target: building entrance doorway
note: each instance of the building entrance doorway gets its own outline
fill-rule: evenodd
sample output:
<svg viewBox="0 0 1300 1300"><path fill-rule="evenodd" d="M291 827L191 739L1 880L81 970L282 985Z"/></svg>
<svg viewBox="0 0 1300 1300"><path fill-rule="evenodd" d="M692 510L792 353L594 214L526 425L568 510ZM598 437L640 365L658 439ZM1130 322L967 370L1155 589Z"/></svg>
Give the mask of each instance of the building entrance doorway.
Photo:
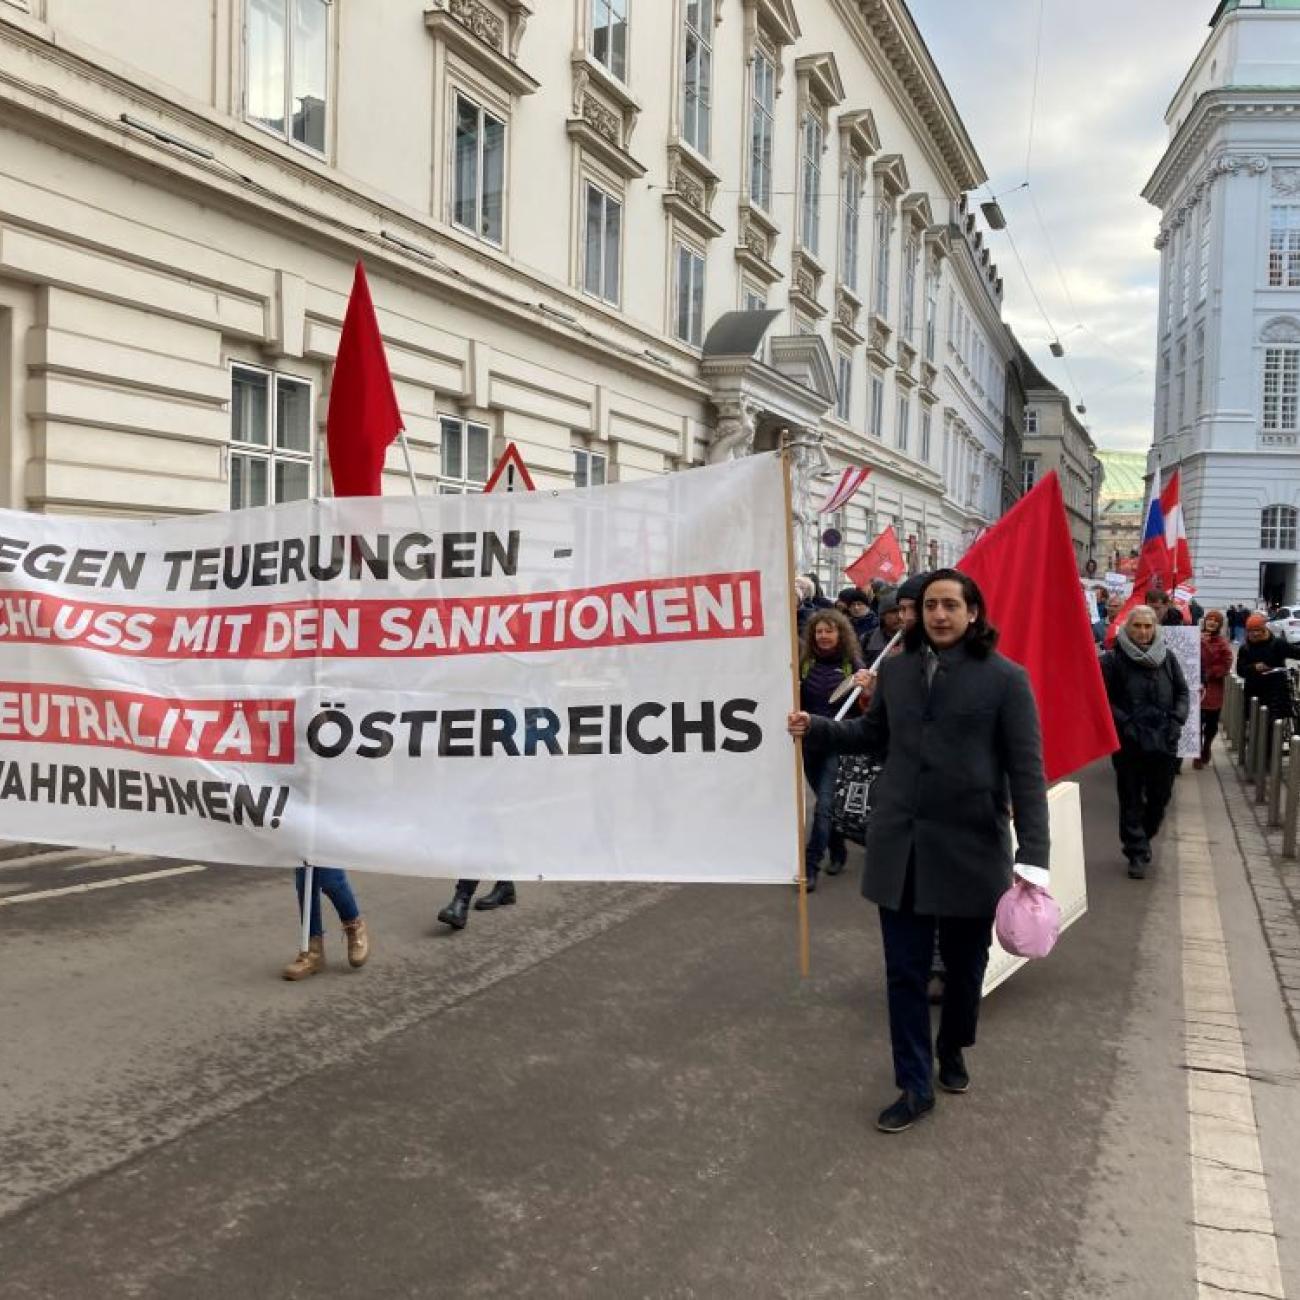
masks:
<svg viewBox="0 0 1300 1300"><path fill-rule="evenodd" d="M1297 598L1296 564L1284 562L1265 562L1260 564L1260 586L1259 595L1266 604L1294 604Z"/></svg>

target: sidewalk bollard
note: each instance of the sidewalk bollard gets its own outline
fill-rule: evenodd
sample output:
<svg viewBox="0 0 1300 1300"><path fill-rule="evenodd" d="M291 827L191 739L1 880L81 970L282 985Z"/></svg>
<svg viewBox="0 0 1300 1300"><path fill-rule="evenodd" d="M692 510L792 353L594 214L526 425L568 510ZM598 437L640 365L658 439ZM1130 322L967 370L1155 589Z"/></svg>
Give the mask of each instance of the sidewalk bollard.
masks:
<svg viewBox="0 0 1300 1300"><path fill-rule="evenodd" d="M1277 827L1282 824L1281 801L1283 786L1283 755L1287 722L1280 718L1273 722L1269 771L1266 784L1268 809L1267 821L1268 827Z"/></svg>
<svg viewBox="0 0 1300 1300"><path fill-rule="evenodd" d="M1238 737L1236 721L1239 697L1238 692L1239 680L1230 672L1225 680L1224 711L1222 721L1225 740L1229 748L1236 753Z"/></svg>
<svg viewBox="0 0 1300 1300"><path fill-rule="evenodd" d="M1238 755L1238 761L1244 766L1247 779L1249 779L1253 769L1254 744L1257 731L1257 719L1259 708L1259 701L1257 696L1250 700L1243 737L1243 743Z"/></svg>
<svg viewBox="0 0 1300 1300"><path fill-rule="evenodd" d="M1255 787L1254 801L1257 805L1266 803L1269 753L1270 719L1270 709L1266 706L1261 706L1258 711L1252 752L1254 760L1252 778Z"/></svg>
<svg viewBox="0 0 1300 1300"><path fill-rule="evenodd" d="M1284 857L1293 858L1297 857L1297 831L1300 824L1300 740L1293 739L1288 770L1286 808L1283 826L1282 852Z"/></svg>

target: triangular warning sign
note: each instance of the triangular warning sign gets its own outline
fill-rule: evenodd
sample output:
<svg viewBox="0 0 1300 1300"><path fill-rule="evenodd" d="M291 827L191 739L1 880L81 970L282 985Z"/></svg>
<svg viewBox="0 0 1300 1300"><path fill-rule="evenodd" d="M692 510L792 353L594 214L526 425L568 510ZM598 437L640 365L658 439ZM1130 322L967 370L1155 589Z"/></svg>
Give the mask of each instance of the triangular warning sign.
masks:
<svg viewBox="0 0 1300 1300"><path fill-rule="evenodd" d="M483 490L487 493L498 491L535 491L534 484L515 443L509 442L493 471Z"/></svg>

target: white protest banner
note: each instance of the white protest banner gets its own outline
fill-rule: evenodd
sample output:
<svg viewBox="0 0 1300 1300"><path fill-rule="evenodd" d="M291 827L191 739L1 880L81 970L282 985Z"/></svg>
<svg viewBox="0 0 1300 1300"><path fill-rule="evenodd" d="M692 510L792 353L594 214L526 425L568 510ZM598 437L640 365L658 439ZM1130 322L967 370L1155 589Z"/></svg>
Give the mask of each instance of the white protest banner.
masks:
<svg viewBox="0 0 1300 1300"><path fill-rule="evenodd" d="M569 492L312 501L187 519L113 523L0 512L0 821L5 837L270 867L316 863L446 878L792 882L799 862L794 754L784 723L791 699L791 619L782 466L774 454L638 482Z"/></svg>
<svg viewBox="0 0 1300 1300"><path fill-rule="evenodd" d="M1198 758L1201 753L1200 702L1201 669L1200 660L1200 630L1193 626L1168 626L1163 629L1170 653L1175 655L1186 679L1190 695L1189 713L1181 734L1177 753L1180 758Z"/></svg>
<svg viewBox="0 0 1300 1300"><path fill-rule="evenodd" d="M1109 571L1104 576L1104 583L1108 591L1120 594L1126 598L1132 592L1133 580L1122 573Z"/></svg>

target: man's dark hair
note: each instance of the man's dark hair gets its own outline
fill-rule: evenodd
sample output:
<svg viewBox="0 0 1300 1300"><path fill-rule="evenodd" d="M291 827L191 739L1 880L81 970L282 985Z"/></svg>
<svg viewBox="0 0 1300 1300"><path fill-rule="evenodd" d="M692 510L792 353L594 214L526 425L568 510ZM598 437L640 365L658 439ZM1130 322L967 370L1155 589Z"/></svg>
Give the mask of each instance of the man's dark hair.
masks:
<svg viewBox="0 0 1300 1300"><path fill-rule="evenodd" d="M1150 604L1157 601L1168 605L1170 597L1163 589L1157 588L1149 588L1145 593L1145 603Z"/></svg>
<svg viewBox="0 0 1300 1300"><path fill-rule="evenodd" d="M943 568L928 574L917 600L918 608L916 622L904 633L904 647L910 651L918 650L929 641L924 629L924 605L928 588L938 581L953 581L960 586L963 598L968 607L976 610L976 616L963 635L963 643L973 658L985 659L995 647L998 639L998 630L987 621L985 601L979 588L972 578L957 569Z"/></svg>

